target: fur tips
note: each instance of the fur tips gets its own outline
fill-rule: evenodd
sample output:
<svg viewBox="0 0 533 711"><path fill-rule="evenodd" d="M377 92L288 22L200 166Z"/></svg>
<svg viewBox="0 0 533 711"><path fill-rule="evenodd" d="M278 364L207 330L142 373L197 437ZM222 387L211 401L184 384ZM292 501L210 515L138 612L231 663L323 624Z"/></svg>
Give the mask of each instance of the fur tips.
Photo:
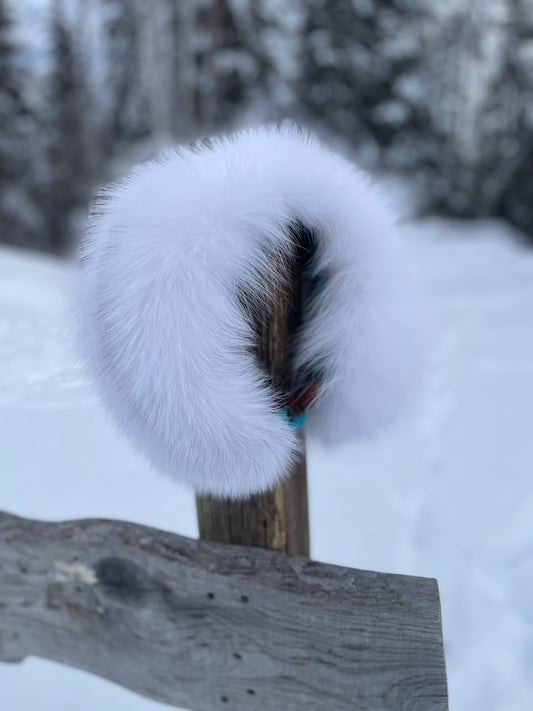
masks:
<svg viewBox="0 0 533 711"><path fill-rule="evenodd" d="M309 432L330 443L378 430L394 418L411 386L417 359L415 304L410 292L409 265L396 238L388 212L364 174L306 134L288 126L245 131L198 146L171 151L135 169L129 176L104 190L94 204L81 254L82 263L78 301L78 318L81 347L102 396L120 427L157 467L192 484L197 491L232 498L271 488L287 470L297 448L294 430L280 415L276 398L249 348L254 335L235 293L242 284L259 294L263 287L258 266L264 259L265 247L290 250L288 225L298 222L313 232L318 242L315 270L327 276L298 337L296 363L302 368L318 363L321 371L320 395L309 411Z"/></svg>

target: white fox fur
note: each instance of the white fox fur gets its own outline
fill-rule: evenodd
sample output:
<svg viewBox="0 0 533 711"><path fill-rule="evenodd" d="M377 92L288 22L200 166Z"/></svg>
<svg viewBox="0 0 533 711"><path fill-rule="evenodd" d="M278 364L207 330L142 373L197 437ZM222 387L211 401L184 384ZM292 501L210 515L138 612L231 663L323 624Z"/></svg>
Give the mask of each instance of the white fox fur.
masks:
<svg viewBox="0 0 533 711"><path fill-rule="evenodd" d="M325 363L320 396L309 412L307 432L329 443L378 431L394 418L411 387L417 358L416 301L411 296L408 261L395 235L388 210L366 176L341 157L327 150L313 137L291 126L251 129L209 143L171 151L133 170L129 176L105 189L94 205L81 253L82 264L78 304L81 346L106 404L121 428L156 467L191 483L200 492L237 498L272 487L286 471L297 448L294 428L279 415L275 399L249 348L253 334L236 296L240 284L259 291L263 288L257 268L264 260L264 246L286 249L290 238L284 226L297 220L316 232L319 246L318 266L329 274L300 340L300 361Z"/></svg>

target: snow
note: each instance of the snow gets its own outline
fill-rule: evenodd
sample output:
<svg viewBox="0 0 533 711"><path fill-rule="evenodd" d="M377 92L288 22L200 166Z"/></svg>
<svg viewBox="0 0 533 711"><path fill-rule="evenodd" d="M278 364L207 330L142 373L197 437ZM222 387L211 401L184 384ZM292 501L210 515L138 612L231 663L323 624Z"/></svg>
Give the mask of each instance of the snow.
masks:
<svg viewBox="0 0 533 711"><path fill-rule="evenodd" d="M308 444L312 552L315 559L354 567L436 577L440 587L452 711L523 711L533 706L533 494L531 428L533 384L533 254L520 245L509 228L496 222L465 223L434 219L402 224L402 230L415 246L430 320L430 364L421 390L401 422L377 441L354 444L332 451ZM59 261L2 248L0 252L0 508L25 516L52 519L92 516L123 518L192 536L197 534L193 493L153 472L115 432L76 361L70 339L69 306L73 270ZM101 708L147 711L163 707L110 683L52 663L30 658L20 665L0 665L3 710L28 711L37 707L57 711L87 711Z"/></svg>

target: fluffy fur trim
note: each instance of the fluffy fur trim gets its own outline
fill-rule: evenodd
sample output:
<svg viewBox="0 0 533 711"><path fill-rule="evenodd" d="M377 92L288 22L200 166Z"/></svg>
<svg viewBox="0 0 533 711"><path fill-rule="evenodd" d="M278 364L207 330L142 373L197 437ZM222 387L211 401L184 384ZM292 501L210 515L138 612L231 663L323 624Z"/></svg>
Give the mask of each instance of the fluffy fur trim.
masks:
<svg viewBox="0 0 533 711"><path fill-rule="evenodd" d="M275 398L249 349L252 334L236 295L239 285L262 289L257 267L264 259L264 246L287 249L287 224L298 221L316 232L318 243L318 268L329 275L302 333L298 349L300 363L321 362L325 369L319 398L308 415L308 432L326 442L338 442L381 429L395 417L412 383L417 353L414 305L403 247L395 237L389 212L365 175L341 157L324 148L316 139L290 126L249 130L188 148L173 150L135 169L129 176L104 190L94 204L81 255L82 264L78 304L81 346L106 404L122 429L155 466L192 484L197 491L236 497L270 488L287 469L297 447L294 430L278 413Z"/></svg>

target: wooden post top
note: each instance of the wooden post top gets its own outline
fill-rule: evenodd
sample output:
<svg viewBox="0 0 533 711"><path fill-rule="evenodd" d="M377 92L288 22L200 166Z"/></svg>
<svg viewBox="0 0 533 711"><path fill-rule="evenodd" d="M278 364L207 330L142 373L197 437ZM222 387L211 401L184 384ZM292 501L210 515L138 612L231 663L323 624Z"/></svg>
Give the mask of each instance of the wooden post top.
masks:
<svg viewBox="0 0 533 711"><path fill-rule="evenodd" d="M208 496L197 496L197 507L200 537L211 541L260 547L296 555L309 556L309 534L305 444L305 435L302 429L299 434L301 451L291 470L281 482L271 490L244 500L218 499ZM270 286L269 295L259 309L242 293L242 305L247 311L257 337L257 357L275 391L279 393L281 406L294 385L293 361L295 337L304 317L304 293L310 289L305 280L309 278L309 264L313 255L314 238L310 231L299 224L287 228L295 246L291 255L272 255L279 277Z"/></svg>

